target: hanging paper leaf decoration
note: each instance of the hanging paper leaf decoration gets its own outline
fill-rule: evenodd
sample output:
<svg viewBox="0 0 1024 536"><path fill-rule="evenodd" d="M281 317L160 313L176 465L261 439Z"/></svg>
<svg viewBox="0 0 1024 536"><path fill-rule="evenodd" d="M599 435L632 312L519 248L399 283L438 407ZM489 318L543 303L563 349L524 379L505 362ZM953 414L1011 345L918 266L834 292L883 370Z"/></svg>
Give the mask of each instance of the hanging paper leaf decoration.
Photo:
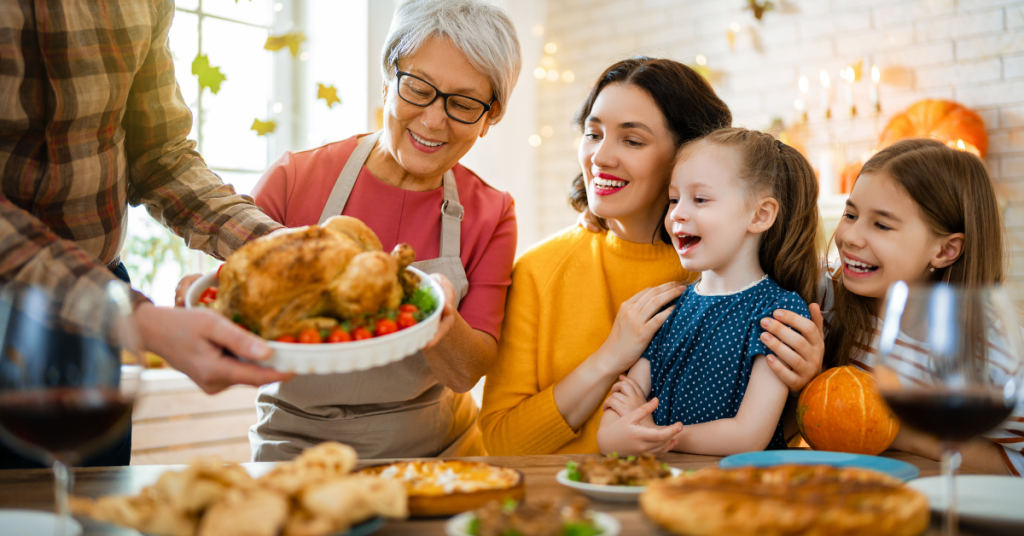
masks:
<svg viewBox="0 0 1024 536"><path fill-rule="evenodd" d="M259 119L255 119L250 129L257 132L257 136L264 136L275 131L276 127L276 122L271 120L269 121L260 121Z"/></svg>
<svg viewBox="0 0 1024 536"><path fill-rule="evenodd" d="M192 74L197 75L201 91L205 88L209 88L212 94L218 94L222 82L226 80L226 76L220 72L220 67L211 67L209 63L209 59L207 55L197 55L192 64Z"/></svg>
<svg viewBox="0 0 1024 536"><path fill-rule="evenodd" d="M748 0L748 5L744 10L751 10L758 21L762 20L762 18L765 12L775 10L775 5L770 1L764 1L760 2L757 0Z"/></svg>
<svg viewBox="0 0 1024 536"><path fill-rule="evenodd" d="M297 57L300 51L300 46L306 39L305 34L298 32L293 33L289 33L277 36L269 36L263 48L270 51L278 51L285 47L288 48L293 58Z"/></svg>
<svg viewBox="0 0 1024 536"><path fill-rule="evenodd" d="M341 100L337 95L337 89L333 86L328 86L318 83L318 89L317 98L325 100L329 108L332 108L335 103L341 104Z"/></svg>

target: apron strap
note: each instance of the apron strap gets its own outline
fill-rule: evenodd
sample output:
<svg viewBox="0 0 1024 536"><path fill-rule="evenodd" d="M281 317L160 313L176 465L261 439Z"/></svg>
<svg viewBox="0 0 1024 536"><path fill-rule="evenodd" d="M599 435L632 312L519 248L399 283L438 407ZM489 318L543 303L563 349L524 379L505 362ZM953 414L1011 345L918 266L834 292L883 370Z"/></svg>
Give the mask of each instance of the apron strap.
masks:
<svg viewBox="0 0 1024 536"><path fill-rule="evenodd" d="M362 142L357 144L355 149L348 159L336 182L326 203L318 223L322 225L331 217L342 214L361 170L367 158L383 132L379 131L364 138Z"/></svg>
<svg viewBox="0 0 1024 536"><path fill-rule="evenodd" d="M461 225L464 215L464 208L459 202L459 196L453 171L449 170L442 177L444 199L441 206L442 224L439 256L443 258L448 257L460 258L461 244Z"/></svg>
<svg viewBox="0 0 1024 536"><path fill-rule="evenodd" d="M342 214L361 170L369 155L383 131L379 131L369 135L358 144L343 168L329 196L319 220L319 224L325 223L330 217ZM441 221L440 258L451 257L459 260L461 252L461 225L464 215L464 209L460 202L453 171L449 170L442 175L443 199L441 207Z"/></svg>

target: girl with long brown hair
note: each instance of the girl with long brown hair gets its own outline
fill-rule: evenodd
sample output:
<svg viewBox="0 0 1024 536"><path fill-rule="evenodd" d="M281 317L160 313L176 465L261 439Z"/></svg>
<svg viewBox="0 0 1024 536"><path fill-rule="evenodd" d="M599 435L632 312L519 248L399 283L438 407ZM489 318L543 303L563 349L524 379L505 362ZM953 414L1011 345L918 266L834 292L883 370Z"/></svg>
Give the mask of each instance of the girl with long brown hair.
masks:
<svg viewBox="0 0 1024 536"><path fill-rule="evenodd" d="M763 341L760 320L781 308L811 318L806 302L813 302L817 291L821 221L817 207L818 185L812 167L799 152L766 134L741 128L721 129L682 148L669 185L669 208L665 224L684 270L700 274L700 280L684 290L666 321L629 374L614 386L605 408L597 438L601 451L634 454L648 451L643 440L652 428L674 430L673 450L708 455L725 455L769 448L787 448L781 419L789 390L763 359L770 351Z"/></svg>
<svg viewBox="0 0 1024 536"><path fill-rule="evenodd" d="M993 185L980 159L966 152L954 150L934 140L916 139L901 141L877 153L863 166L833 238L840 256L821 283L822 308L826 323L825 367L852 365L870 372L878 359L877 312L890 284L900 280L910 283L945 282L970 289L1003 282L1005 266L1005 237ZM962 449L964 465L980 471L1020 474L1024 469L1020 438L1024 433L1024 413L1019 406L1012 417L1000 428ZM892 447L935 459L941 454L938 441L903 426ZM900 366L898 373L913 381L931 381L914 364L929 359L910 342L895 347Z"/></svg>

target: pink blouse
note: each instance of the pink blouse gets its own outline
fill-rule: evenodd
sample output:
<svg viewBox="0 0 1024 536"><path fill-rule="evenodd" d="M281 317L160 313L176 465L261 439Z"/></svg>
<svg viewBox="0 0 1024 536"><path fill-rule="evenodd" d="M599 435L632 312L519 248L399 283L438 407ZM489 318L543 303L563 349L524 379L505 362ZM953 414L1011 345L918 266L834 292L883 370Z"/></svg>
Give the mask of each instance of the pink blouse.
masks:
<svg viewBox="0 0 1024 536"><path fill-rule="evenodd" d="M460 314L470 326L498 338L516 249L517 231L513 200L511 196L488 185L470 170L457 164L453 170L464 215L461 227L461 260L467 274L469 289L459 308ZM302 152L287 152L267 170L253 190L254 201L273 219L289 228L317 224L338 176L357 144L356 136ZM443 198L442 188L421 192L405 190L381 182L364 165L342 214L360 219L376 232L386 252L401 242L411 244L418 260L434 259L439 255L441 224L440 208Z"/></svg>

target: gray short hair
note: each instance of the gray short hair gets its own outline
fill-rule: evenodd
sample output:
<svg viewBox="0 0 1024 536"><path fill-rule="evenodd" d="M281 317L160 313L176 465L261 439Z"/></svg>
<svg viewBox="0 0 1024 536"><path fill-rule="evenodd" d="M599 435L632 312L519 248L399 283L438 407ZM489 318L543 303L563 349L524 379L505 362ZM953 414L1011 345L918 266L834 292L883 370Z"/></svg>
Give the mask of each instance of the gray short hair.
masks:
<svg viewBox="0 0 1024 536"><path fill-rule="evenodd" d="M522 64L520 47L515 28L505 10L482 0L406 0L396 11L381 56L382 75L388 84L394 79L399 59L415 52L428 38L437 36L449 38L458 49L463 52L474 67L489 78L494 90L494 100L501 104L499 114L491 120L491 124L497 123L505 113L508 101L517 82Z"/></svg>

